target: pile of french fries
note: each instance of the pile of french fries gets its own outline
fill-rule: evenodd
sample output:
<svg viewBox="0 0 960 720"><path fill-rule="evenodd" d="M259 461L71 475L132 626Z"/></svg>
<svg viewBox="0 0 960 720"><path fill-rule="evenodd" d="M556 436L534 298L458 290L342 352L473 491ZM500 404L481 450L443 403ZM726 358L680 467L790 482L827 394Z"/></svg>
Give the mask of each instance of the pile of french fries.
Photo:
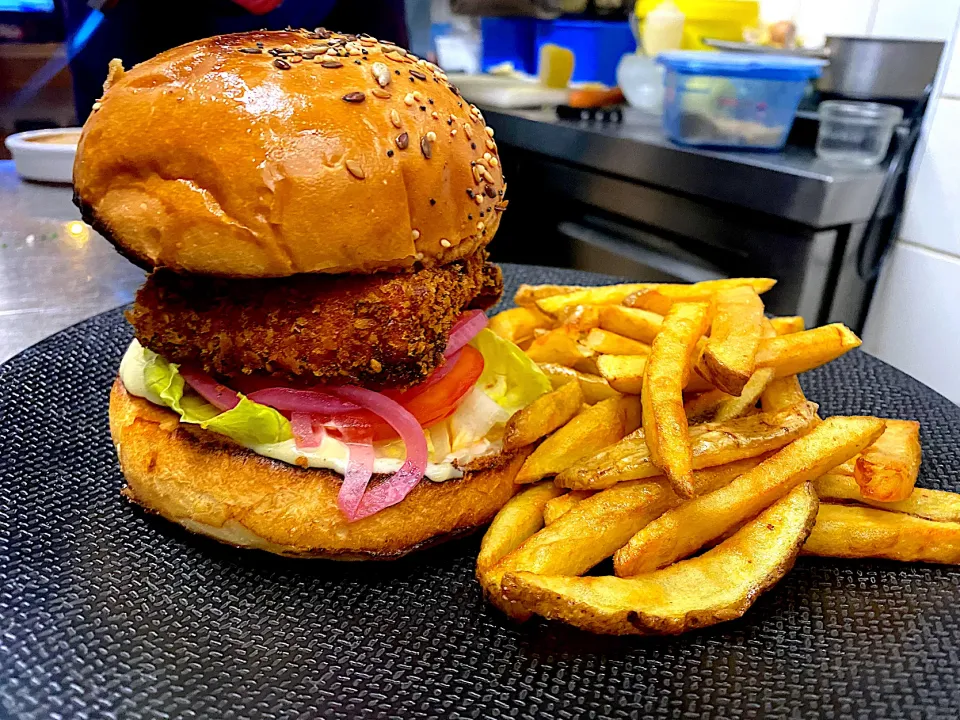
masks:
<svg viewBox="0 0 960 720"><path fill-rule="evenodd" d="M789 570L798 554L960 564L960 494L915 488L921 461L918 422L859 416L818 417L816 404L805 399L797 375L824 364L861 345L856 335L840 323L806 331L801 317L767 318L761 296L775 284L767 278L740 278L691 284L624 284L602 287L522 286L515 297L517 307L492 317L489 328L520 346L548 374L554 389L511 418L504 432L504 450L527 453L516 480L525 487L499 512L483 539L476 571L487 598L510 617L523 621L535 614L601 634L673 634L739 617ZM615 576L584 575L612 556Z"/></svg>

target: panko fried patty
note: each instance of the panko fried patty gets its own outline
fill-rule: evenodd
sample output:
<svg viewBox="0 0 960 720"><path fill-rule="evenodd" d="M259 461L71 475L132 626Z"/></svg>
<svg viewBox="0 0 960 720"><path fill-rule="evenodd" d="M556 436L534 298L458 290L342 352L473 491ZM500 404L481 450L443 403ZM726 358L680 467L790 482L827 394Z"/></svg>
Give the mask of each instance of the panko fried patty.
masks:
<svg viewBox="0 0 960 720"><path fill-rule="evenodd" d="M150 275L127 315L141 344L170 361L200 365L206 372L228 379L246 376L273 380L285 384L357 384L373 389L409 387L423 381L441 363L451 329L464 310L492 306L503 292L500 269L486 262L486 251L480 251L461 261L407 273L382 273L360 276L299 275L286 278L254 280L227 280L157 271Z"/></svg>

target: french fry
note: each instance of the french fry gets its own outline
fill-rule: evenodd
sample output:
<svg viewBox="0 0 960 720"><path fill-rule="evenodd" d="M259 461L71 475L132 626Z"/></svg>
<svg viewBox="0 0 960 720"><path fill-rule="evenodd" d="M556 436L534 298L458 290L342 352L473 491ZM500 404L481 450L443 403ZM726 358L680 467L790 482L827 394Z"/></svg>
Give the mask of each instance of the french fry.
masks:
<svg viewBox="0 0 960 720"><path fill-rule="evenodd" d="M909 562L914 561L947 564L960 564L960 523L929 520L905 514L869 508L824 503L820 506L815 527L802 550L802 554L830 557L857 558L878 558Z"/></svg>
<svg viewBox="0 0 960 720"><path fill-rule="evenodd" d="M762 341L756 357L756 367L775 367L776 378L803 373L833 360L861 345L860 339L841 322L808 330L776 337Z"/></svg>
<svg viewBox="0 0 960 720"><path fill-rule="evenodd" d="M590 305L578 305L565 308L558 314L557 321L558 324L574 328L581 332L585 332L595 328L599 327L600 317L600 306Z"/></svg>
<svg viewBox="0 0 960 720"><path fill-rule="evenodd" d="M776 284L776 280L765 278L732 278L707 281L691 284L659 284L637 289L622 300L622 304L628 307L639 308L665 315L673 304L679 302L711 302L717 293L740 287L750 287L758 294L762 294L770 289Z"/></svg>
<svg viewBox="0 0 960 720"><path fill-rule="evenodd" d="M843 460L863 450L883 432L884 421L871 417L838 417L828 418L809 433L783 448L771 457L722 488L693 499L666 513L642 529L614 556L615 573L622 577L656 570L691 555L711 541L772 504L798 485L816 479Z"/></svg>
<svg viewBox="0 0 960 720"><path fill-rule="evenodd" d="M577 365L584 360L590 358L594 355L593 351L579 343L580 333L575 327L561 326L536 337L526 351L529 358L538 363L554 363L570 367Z"/></svg>
<svg viewBox="0 0 960 720"><path fill-rule="evenodd" d="M879 509L911 515L936 521L960 523L960 494L922 488L914 488L911 494L905 500L894 502L882 502L862 496L859 485L852 477L829 473L814 481L814 487L821 499L828 502L843 501L851 501L861 503Z"/></svg>
<svg viewBox="0 0 960 720"><path fill-rule="evenodd" d="M770 321L777 335L784 335L802 331L806 329L803 317L798 316L771 317Z"/></svg>
<svg viewBox="0 0 960 720"><path fill-rule="evenodd" d="M600 310L600 327L604 329L649 345L662 326L663 316L658 314L639 309L629 308L622 306L614 305L610 306L602 306Z"/></svg>
<svg viewBox="0 0 960 720"><path fill-rule="evenodd" d="M551 316L556 316L565 308L577 305L619 305L629 294L654 286L649 283L633 283L616 285L582 288L561 294L555 294L545 297L536 299L537 308Z"/></svg>
<svg viewBox="0 0 960 720"><path fill-rule="evenodd" d="M806 400L798 379L796 375L790 375L780 378L775 378L766 386L761 395L761 407L766 412L777 411Z"/></svg>
<svg viewBox="0 0 960 720"><path fill-rule="evenodd" d="M701 303L676 303L665 317L661 331L654 340L643 379L641 396L643 428L651 459L664 473L677 493L686 497L693 495L692 456L688 434L688 423L684 413L682 393L691 373L691 356L700 338L708 327L708 305Z"/></svg>
<svg viewBox="0 0 960 720"><path fill-rule="evenodd" d="M603 400L623 396L620 392L612 388L604 378L598 375L583 373L568 367L552 363L542 363L538 366L548 377L554 389L571 382L578 382L583 393L584 401L591 405Z"/></svg>
<svg viewBox="0 0 960 720"><path fill-rule="evenodd" d="M514 301L516 305L523 307L535 307L538 300L557 295L567 294L586 289L582 286L550 285L537 285L521 284L514 296Z"/></svg>
<svg viewBox="0 0 960 720"><path fill-rule="evenodd" d="M816 518L818 501L807 483L798 487L746 525L729 539L699 557L636 578L594 577L552 577L530 572L506 571L501 584L504 595L526 609L546 618L560 620L588 631L607 634L674 634L741 617L759 595L771 587L789 571Z"/></svg>
<svg viewBox="0 0 960 720"><path fill-rule="evenodd" d="M496 606L509 615L521 621L530 615L506 600L500 591L500 582L503 573L495 569L503 558L518 547L543 526L543 508L548 501L556 497L563 491L549 483L541 483L522 490L505 504L493 520L483 538L477 560L476 573L485 594Z"/></svg>
<svg viewBox="0 0 960 720"><path fill-rule="evenodd" d="M570 491L551 500L545 505L543 513L544 525L549 525L563 515L581 501L595 494L591 491Z"/></svg>
<svg viewBox="0 0 960 720"><path fill-rule="evenodd" d="M525 461L514 480L518 483L529 483L562 472L582 458L616 442L639 425L640 403L637 397L623 397L616 399L612 398L588 407L542 442Z"/></svg>
<svg viewBox="0 0 960 720"><path fill-rule="evenodd" d="M583 403L583 395L579 383L569 383L539 397L526 407L518 411L507 421L503 436L503 449L508 452L531 444L569 422L580 410Z"/></svg>
<svg viewBox="0 0 960 720"><path fill-rule="evenodd" d="M503 571L525 571L551 575L581 575L610 556L641 528L669 508L681 501L665 482L639 481L620 485L582 500L568 511L525 541L515 550L502 559Z"/></svg>
<svg viewBox="0 0 960 720"><path fill-rule="evenodd" d="M650 351L650 346L610 331L598 328L594 328L589 331L584 339L583 344L597 353L620 355L648 355Z"/></svg>
<svg viewBox="0 0 960 720"><path fill-rule="evenodd" d="M738 396L730 395L720 390L708 391L684 403L684 411L690 423L719 422L730 420L745 416L755 409L757 403L765 389L773 379L773 369L765 368L755 372Z"/></svg>
<svg viewBox="0 0 960 720"><path fill-rule="evenodd" d="M636 395L641 394L643 379L647 363L647 356L635 355L600 355L596 360L598 371L601 377L613 388L622 393Z"/></svg>
<svg viewBox="0 0 960 720"><path fill-rule="evenodd" d="M914 421L896 420L886 420L886 430L876 442L865 450L855 461L854 477L861 488L861 492L864 497L883 502L894 502L904 500L910 496L916 482L921 462L921 448L919 440L919 423Z"/></svg>
<svg viewBox="0 0 960 720"><path fill-rule="evenodd" d="M689 427L693 466L695 470L721 465L753 457L782 448L808 432L816 422L816 404L807 402L776 413L763 413L721 423L709 423ZM617 443L581 460L557 475L555 482L560 486L575 489L600 489L612 486L619 482L659 476L662 471L652 462L643 431L638 430Z"/></svg>
<svg viewBox="0 0 960 720"><path fill-rule="evenodd" d="M709 339L705 345L697 367L699 372L716 387L733 396L740 396L744 388L754 374L756 354L767 327L763 304L756 292L750 287L737 287L717 293L714 314Z"/></svg>
<svg viewBox="0 0 960 720"><path fill-rule="evenodd" d="M535 330L552 326L552 321L534 308L518 307L498 313L489 319L488 328L499 336L516 344L521 345L534 339Z"/></svg>

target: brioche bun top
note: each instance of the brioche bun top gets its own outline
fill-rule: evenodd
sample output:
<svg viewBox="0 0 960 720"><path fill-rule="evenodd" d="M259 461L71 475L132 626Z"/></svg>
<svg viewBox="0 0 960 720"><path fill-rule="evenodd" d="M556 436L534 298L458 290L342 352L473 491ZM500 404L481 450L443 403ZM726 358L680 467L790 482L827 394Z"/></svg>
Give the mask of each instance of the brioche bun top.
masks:
<svg viewBox="0 0 960 720"><path fill-rule="evenodd" d="M219 36L176 47L126 71L114 60L102 97L85 123L74 167L75 199L87 220L131 259L146 267L231 277L280 277L300 273L358 273L442 264L474 253L493 238L503 206L504 185L496 145L478 110L462 99L440 69L385 41L318 31L265 31Z"/></svg>

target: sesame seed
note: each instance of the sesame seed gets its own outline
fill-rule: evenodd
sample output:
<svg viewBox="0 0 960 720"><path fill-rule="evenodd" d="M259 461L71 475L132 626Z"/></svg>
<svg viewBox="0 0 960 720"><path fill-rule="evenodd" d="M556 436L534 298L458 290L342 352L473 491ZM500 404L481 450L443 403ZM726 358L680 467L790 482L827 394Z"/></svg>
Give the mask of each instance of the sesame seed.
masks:
<svg viewBox="0 0 960 720"><path fill-rule="evenodd" d="M416 101L418 102L422 102L422 97L418 90L417 92L416 89L412 94Z"/></svg>
<svg viewBox="0 0 960 720"><path fill-rule="evenodd" d="M426 134L426 137L431 143L436 141L437 137L435 133L436 132L430 131Z"/></svg>
<svg viewBox="0 0 960 720"><path fill-rule="evenodd" d="M496 150L496 145L492 140L488 139L485 144L486 144L486 147L490 150Z"/></svg>
<svg viewBox="0 0 960 720"><path fill-rule="evenodd" d="M362 92L356 91L345 94L342 98L345 102L352 103L360 103L364 102L365 98L365 94Z"/></svg>
<svg viewBox="0 0 960 720"><path fill-rule="evenodd" d="M355 161L351 159L347 159L345 162L345 165L349 173L358 179L362 180L366 177L360 165Z"/></svg>
<svg viewBox="0 0 960 720"><path fill-rule="evenodd" d="M447 120L447 125L452 125L456 119L455 115L450 114Z"/></svg>
<svg viewBox="0 0 960 720"><path fill-rule="evenodd" d="M420 238L421 234L419 230L413 228L412 233L412 237L414 241L418 240ZM418 255L420 255L419 252Z"/></svg>
<svg viewBox="0 0 960 720"><path fill-rule="evenodd" d="M451 244L449 240L443 237L440 241L441 246L445 248L450 248Z"/></svg>
<svg viewBox="0 0 960 720"><path fill-rule="evenodd" d="M405 96L404 101L406 105L411 106L415 103L415 99L412 94L409 93Z"/></svg>
<svg viewBox="0 0 960 720"><path fill-rule="evenodd" d="M492 127L486 126L485 131L488 136L492 138L494 135L494 130Z"/></svg>
<svg viewBox="0 0 960 720"><path fill-rule="evenodd" d="M483 221L478 221L477 226L476 226L478 231L482 231L485 229L485 225Z"/></svg>
<svg viewBox="0 0 960 720"><path fill-rule="evenodd" d="M93 103L92 110L95 112L99 110L102 106L101 102L98 101Z"/></svg>
<svg viewBox="0 0 960 720"><path fill-rule="evenodd" d="M478 194L475 194L474 197L475 202L478 206L482 205L483 199L482 195Z"/></svg>
<svg viewBox="0 0 960 720"><path fill-rule="evenodd" d="M391 122L398 130L401 126L401 119L398 112L395 109L391 109L390 116Z"/></svg>
<svg viewBox="0 0 960 720"><path fill-rule="evenodd" d="M483 155L483 159L487 161L489 161L492 157L492 156L489 152L485 152Z"/></svg>
<svg viewBox="0 0 960 720"><path fill-rule="evenodd" d="M458 132L456 128L452 128L450 133L451 137L452 137L456 136L457 132Z"/></svg>
<svg viewBox="0 0 960 720"><path fill-rule="evenodd" d="M431 114L431 117L434 119L439 119L439 114L435 111L434 110Z"/></svg>
<svg viewBox="0 0 960 720"><path fill-rule="evenodd" d="M468 139L472 139L472 127L469 123L465 123L464 122L463 127L465 134Z"/></svg>
<svg viewBox="0 0 960 720"><path fill-rule="evenodd" d="M399 149L403 150L407 148L409 144L409 134L405 132L398 135L395 141Z"/></svg>
<svg viewBox="0 0 960 720"><path fill-rule="evenodd" d="M291 68L291 65L286 61L278 57L275 59L273 64L279 69L283 70L287 70Z"/></svg>

